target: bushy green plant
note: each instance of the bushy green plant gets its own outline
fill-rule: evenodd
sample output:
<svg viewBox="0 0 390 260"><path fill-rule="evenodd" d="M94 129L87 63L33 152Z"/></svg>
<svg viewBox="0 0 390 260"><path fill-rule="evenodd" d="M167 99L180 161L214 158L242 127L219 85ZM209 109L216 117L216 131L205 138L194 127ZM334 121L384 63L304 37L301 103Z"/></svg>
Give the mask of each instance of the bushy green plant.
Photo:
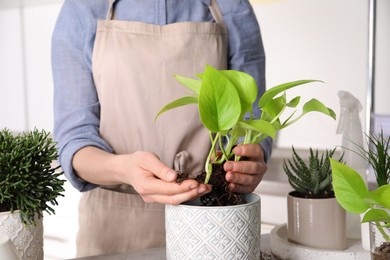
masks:
<svg viewBox="0 0 390 260"><path fill-rule="evenodd" d="M281 84L267 90L256 105L257 92L258 88L253 77L246 73L234 70L218 70L206 64L205 71L196 78L189 78L175 75L176 79L194 94L180 98L164 106L156 116L156 120L164 112L184 105L197 104L200 118L204 126L210 133L211 147L205 165L206 178L205 183L209 181L213 169L212 164L222 164L234 156L232 151L235 145L239 143L245 144L258 143L268 137L276 138L276 132L296 122L306 114L313 111L322 113L335 119L336 115L332 110L316 99L312 99L304 103L301 114L295 115L296 109L301 100L299 95L287 101L286 91L300 85L317 81L315 80L300 80ZM252 109L256 106L262 111L261 118L254 118ZM295 109L289 115L284 118L288 108ZM222 156L216 156L218 148L222 152ZM239 161L240 157L235 156L234 160Z"/></svg>
<svg viewBox="0 0 390 260"><path fill-rule="evenodd" d="M292 146L292 159L285 159L283 163L283 168L288 178L288 180L293 189L305 197L316 198L334 197L332 183L332 175L329 158L333 156L337 148L330 150L326 149L324 153L319 154L318 149L314 151L310 147L310 154L307 164L296 151ZM340 162L344 159L342 154L338 160Z"/></svg>
<svg viewBox="0 0 390 260"><path fill-rule="evenodd" d="M364 147L357 145L358 153L372 166L376 179L377 184L379 187L390 183L390 136L385 136L381 128L381 132L377 134L371 133L366 135L368 140L368 147L366 150Z"/></svg>
<svg viewBox="0 0 390 260"><path fill-rule="evenodd" d="M45 130L40 131L36 129L16 135L13 135L7 128L0 131L0 211L10 211L19 210L22 221L26 224L34 224L34 217L36 213L41 218L44 210L50 214L54 213L54 209L49 205L57 205L57 197L62 196L64 180L59 177L64 173L59 171L60 166L52 166L53 161L57 159L57 153L56 144Z"/></svg>
<svg viewBox="0 0 390 260"><path fill-rule="evenodd" d="M381 186L376 189L369 191L367 186L360 174L350 167L344 164L331 159L330 160L332 169L333 183L333 187L336 199L343 208L347 211L356 214L364 214L362 222L374 222L376 226L386 241L390 244L390 236L386 233L385 229L390 229L390 215L385 209L390 210L390 184L386 184Z"/></svg>

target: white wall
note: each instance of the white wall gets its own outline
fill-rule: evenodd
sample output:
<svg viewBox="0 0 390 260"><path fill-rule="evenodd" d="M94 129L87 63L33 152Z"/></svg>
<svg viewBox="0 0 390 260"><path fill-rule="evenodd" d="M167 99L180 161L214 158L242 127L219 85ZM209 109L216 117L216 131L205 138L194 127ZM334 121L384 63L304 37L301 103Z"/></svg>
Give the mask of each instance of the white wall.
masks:
<svg viewBox="0 0 390 260"><path fill-rule="evenodd" d="M318 79L324 81L324 84L310 84L298 90L304 101L313 96L321 100L339 115L339 100L337 94L338 90L347 90L357 97L364 105L367 81L368 19L368 1L342 0L286 0L284 1L273 1L254 5L262 31L267 59L267 88L283 82L299 79ZM306 147L328 148L340 144L341 136L335 134L338 122L319 114L309 114L306 118L287 129L280 132L277 143L279 147ZM366 116L362 110L362 119Z"/></svg>
<svg viewBox="0 0 390 260"><path fill-rule="evenodd" d="M0 128L6 127L15 131L20 131L35 128L33 127L42 128L51 131L53 126L52 99L52 82L50 64L50 40L55 21L59 11L62 1L55 0L49 1L38 0L26 1L3 1L0 1L0 34L1 38L0 45L0 69L1 73L0 96Z"/></svg>
<svg viewBox="0 0 390 260"><path fill-rule="evenodd" d="M390 72L389 74L390 63L390 1L386 0L378 0L377 7L377 26L376 49L376 69L375 82L376 86L375 97L375 104L374 109L377 114L384 115L390 115L390 104L389 100L390 94Z"/></svg>
<svg viewBox="0 0 390 260"><path fill-rule="evenodd" d="M10 9L0 9L0 70L0 77L1 81L0 86L0 128L8 127L13 130L22 129L26 129L25 114L26 107L24 89L23 64L22 40L21 25L21 14L20 10L16 8Z"/></svg>

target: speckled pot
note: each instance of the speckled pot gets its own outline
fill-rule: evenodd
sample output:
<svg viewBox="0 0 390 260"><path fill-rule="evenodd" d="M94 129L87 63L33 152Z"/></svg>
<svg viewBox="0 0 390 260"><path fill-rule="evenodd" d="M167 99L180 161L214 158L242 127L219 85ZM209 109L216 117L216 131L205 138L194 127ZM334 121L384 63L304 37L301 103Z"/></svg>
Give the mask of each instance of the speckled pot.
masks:
<svg viewBox="0 0 390 260"><path fill-rule="evenodd" d="M166 254L168 260L197 259L250 259L256 260L260 259L260 239L261 235L260 202L260 197L255 194L246 194L245 197L248 203L242 205L221 207L216 207L200 206L199 201L194 201L176 206L167 205L165 209L166 235Z"/></svg>
<svg viewBox="0 0 390 260"><path fill-rule="evenodd" d="M347 248L346 239L346 212L338 203L335 198L317 199L310 199L293 196L294 192L290 192L287 197L288 219L287 228L289 241L293 242L300 245L321 249L334 250L343 250Z"/></svg>
<svg viewBox="0 0 390 260"><path fill-rule="evenodd" d="M43 260L44 255L43 250L43 224L42 219L36 219L36 225L31 225L27 226L22 223L19 215L19 211L14 211L13 213L7 212L0 212L0 233L8 237L13 244L16 250L18 257L22 260Z"/></svg>

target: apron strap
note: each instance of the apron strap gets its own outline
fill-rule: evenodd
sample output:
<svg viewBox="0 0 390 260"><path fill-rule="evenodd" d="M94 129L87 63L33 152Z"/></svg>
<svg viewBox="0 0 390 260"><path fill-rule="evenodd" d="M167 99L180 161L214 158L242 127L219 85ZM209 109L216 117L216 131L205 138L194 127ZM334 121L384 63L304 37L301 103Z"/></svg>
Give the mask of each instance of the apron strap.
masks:
<svg viewBox="0 0 390 260"><path fill-rule="evenodd" d="M115 18L114 7L114 3L117 1L115 0L108 0L109 8L106 16L106 20L112 20L117 18Z"/></svg>
<svg viewBox="0 0 390 260"><path fill-rule="evenodd" d="M213 17L217 24L218 23L224 25L224 22L222 13L216 0L211 0L210 3L209 8L211 13Z"/></svg>

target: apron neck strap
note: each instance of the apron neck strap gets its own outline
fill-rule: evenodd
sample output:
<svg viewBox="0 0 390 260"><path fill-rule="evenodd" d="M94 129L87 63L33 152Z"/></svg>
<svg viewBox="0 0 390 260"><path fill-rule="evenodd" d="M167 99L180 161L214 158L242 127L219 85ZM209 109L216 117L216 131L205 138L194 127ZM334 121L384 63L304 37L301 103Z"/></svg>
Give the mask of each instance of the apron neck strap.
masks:
<svg viewBox="0 0 390 260"><path fill-rule="evenodd" d="M108 10L106 17L106 20L111 20L116 19L114 11L114 5L116 1L117 0L108 0L109 7Z"/></svg>
<svg viewBox="0 0 390 260"><path fill-rule="evenodd" d="M217 23L224 25L223 16L218 4L216 0L211 0L209 5L209 9L213 17L213 18L216 22ZM109 4L109 8L107 13L106 20L111 20L116 19L115 14L115 10L114 12L115 7L114 7L116 0L108 0Z"/></svg>
<svg viewBox="0 0 390 260"><path fill-rule="evenodd" d="M218 4L216 0L211 0L210 3L209 8L211 13L213 17L217 24L218 23L224 25L223 16Z"/></svg>

